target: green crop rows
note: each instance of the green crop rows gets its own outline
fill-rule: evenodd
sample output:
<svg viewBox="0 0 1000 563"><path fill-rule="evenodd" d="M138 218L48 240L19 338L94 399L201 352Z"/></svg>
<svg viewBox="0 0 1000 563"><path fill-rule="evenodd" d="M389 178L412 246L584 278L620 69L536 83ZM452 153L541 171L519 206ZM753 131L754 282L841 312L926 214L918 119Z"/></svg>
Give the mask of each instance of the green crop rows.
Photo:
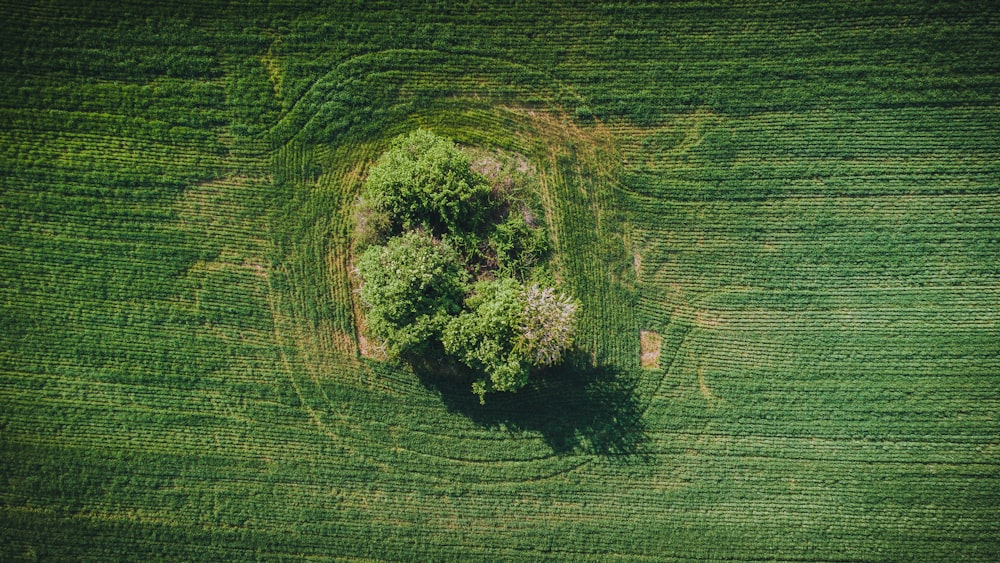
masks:
<svg viewBox="0 0 1000 563"><path fill-rule="evenodd" d="M401 560L997 560L1000 551L1000 13L992 2L520 2L514 5L480 2L63 2L0 2L5 22L0 37L0 560L201 560L371 558ZM554 240L556 276L582 303L578 354L522 392L480 406L466 385L383 363L366 339L352 263L353 209L367 170L395 136L421 126L477 148L522 156L535 176ZM659 334L655 367L640 367L640 330Z"/></svg>

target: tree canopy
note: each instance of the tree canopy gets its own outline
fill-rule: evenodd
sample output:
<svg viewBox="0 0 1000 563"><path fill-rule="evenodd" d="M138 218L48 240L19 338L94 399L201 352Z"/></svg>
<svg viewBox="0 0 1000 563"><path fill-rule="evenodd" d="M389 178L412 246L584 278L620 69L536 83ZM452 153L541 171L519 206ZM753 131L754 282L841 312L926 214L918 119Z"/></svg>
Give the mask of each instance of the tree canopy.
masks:
<svg viewBox="0 0 1000 563"><path fill-rule="evenodd" d="M552 287L541 291L537 286L526 287L512 278L501 278L496 280L477 283L466 301L466 310L451 320L445 329L443 336L444 349L461 362L486 376L475 380L473 390L483 400L485 394L494 391L514 391L527 384L530 368L554 365L561 360L562 352L571 345L576 306L571 299L561 294L556 295Z"/></svg>
<svg viewBox="0 0 1000 563"><path fill-rule="evenodd" d="M418 354L439 337L451 316L460 312L466 289L466 273L457 254L444 242L437 242L428 234L420 232L408 232L392 238L383 246L371 246L363 254L356 265L363 282L360 293L362 300L368 308L367 323L372 334L385 342L388 355L396 357Z"/></svg>
<svg viewBox="0 0 1000 563"><path fill-rule="evenodd" d="M548 235L526 204L509 201L482 176L472 171L469 159L453 142L422 130L397 139L372 170L364 188L365 204L381 218L376 223L391 236L380 245L369 246L361 255L356 267L362 282L360 294L367 310L367 324L372 335L383 341L390 358L416 359L435 348L473 372L473 390L483 402L486 393L518 390L527 384L532 369L557 364L572 344L577 304L555 288L525 281L538 274L539 265L549 252Z"/></svg>
<svg viewBox="0 0 1000 563"><path fill-rule="evenodd" d="M555 288L542 288L533 284L525 290L523 295L524 309L520 322L517 347L528 361L537 366L548 366L558 364L562 359L563 352L572 344L577 305L569 296L556 292Z"/></svg>
<svg viewBox="0 0 1000 563"><path fill-rule="evenodd" d="M452 319L445 330L443 341L447 352L472 369L482 372L486 376L476 382L474 389L481 397L488 391L511 391L523 387L527 382L530 365L515 351L524 312L523 289L514 279L506 278L500 280L478 283L466 303L466 310Z"/></svg>
<svg viewBox="0 0 1000 563"><path fill-rule="evenodd" d="M396 139L372 169L363 188L363 196L373 209L390 217L395 231L423 228L436 234L474 231L486 223L489 216L491 187L485 178L472 171L468 157L451 141L419 128L410 134Z"/></svg>

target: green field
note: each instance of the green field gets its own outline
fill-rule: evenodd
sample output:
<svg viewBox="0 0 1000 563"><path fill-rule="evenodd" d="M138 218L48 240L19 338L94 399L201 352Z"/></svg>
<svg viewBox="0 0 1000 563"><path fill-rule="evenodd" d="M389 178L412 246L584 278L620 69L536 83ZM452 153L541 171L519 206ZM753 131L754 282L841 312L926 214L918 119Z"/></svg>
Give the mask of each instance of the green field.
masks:
<svg viewBox="0 0 1000 563"><path fill-rule="evenodd" d="M762 560L1000 560L1000 10L990 1L530 2L279 2L237 6L226 2L0 2L0 391L0 561L13 560ZM472 148L523 157L535 178L555 245L555 274L582 304L577 353L515 395L496 395L483 407L464 384L373 358L352 273L354 209L367 170L395 137L422 126Z"/></svg>

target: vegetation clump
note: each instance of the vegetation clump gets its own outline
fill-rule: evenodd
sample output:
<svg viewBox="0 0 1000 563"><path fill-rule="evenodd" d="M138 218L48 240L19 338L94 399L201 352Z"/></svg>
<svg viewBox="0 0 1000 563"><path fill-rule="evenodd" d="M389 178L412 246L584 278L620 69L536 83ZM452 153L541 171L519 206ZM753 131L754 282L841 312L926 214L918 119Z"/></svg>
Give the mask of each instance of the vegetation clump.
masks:
<svg viewBox="0 0 1000 563"><path fill-rule="evenodd" d="M424 232L408 232L392 238L383 246L371 246L361 255L357 266L365 281L361 289L361 298L368 305L367 324L373 335L384 341L388 352L397 358L425 353L428 343L439 337L451 316L460 312L465 291L466 271L462 268L458 256L446 242L438 242Z"/></svg>
<svg viewBox="0 0 1000 563"><path fill-rule="evenodd" d="M449 140L425 130L417 130L409 135L397 138L371 171L365 184L363 196L374 211L388 215L394 221L393 232L421 228L436 234L454 234L476 230L487 221L490 209L491 187L484 177L472 171L468 157Z"/></svg>
<svg viewBox="0 0 1000 563"><path fill-rule="evenodd" d="M367 311L367 325L390 357L417 361L437 351L474 373L472 387L482 403L490 392L516 391L527 385L532 369L557 364L572 344L577 306L574 300L551 286L545 263L550 251L547 233L526 189L507 178L488 177L474 170L469 158L454 143L423 129L396 139L370 172L362 192L363 243L369 245L361 254L356 266L362 282L360 294Z"/></svg>
<svg viewBox="0 0 1000 563"><path fill-rule="evenodd" d="M466 310L451 320L445 330L443 343L447 352L466 365L482 373L485 377L473 384L473 390L481 396L490 391L513 391L525 386L531 365L523 354L518 353L517 344L520 337L520 324L524 314L523 291L519 283L509 277L477 284L466 303Z"/></svg>

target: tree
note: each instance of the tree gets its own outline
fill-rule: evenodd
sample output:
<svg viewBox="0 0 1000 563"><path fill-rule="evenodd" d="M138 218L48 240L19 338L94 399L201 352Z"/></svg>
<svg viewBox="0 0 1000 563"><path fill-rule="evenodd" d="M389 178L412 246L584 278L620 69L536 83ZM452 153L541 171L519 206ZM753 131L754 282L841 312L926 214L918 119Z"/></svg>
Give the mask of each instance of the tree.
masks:
<svg viewBox="0 0 1000 563"><path fill-rule="evenodd" d="M491 188L486 179L472 171L468 157L450 141L425 130L417 130L408 135L397 138L372 169L363 187L363 199L375 212L385 214L393 219L393 230L397 232L418 228L422 228L439 235L447 233L473 232L488 221L491 207L490 197Z"/></svg>
<svg viewBox="0 0 1000 563"><path fill-rule="evenodd" d="M515 349L524 310L523 290L515 280L509 278L496 281L480 282L466 302L467 310L450 321L442 338L446 352L474 370L482 372L486 377L475 382L473 388L483 402L485 393L493 391L514 391L527 384L530 366Z"/></svg>
<svg viewBox="0 0 1000 563"><path fill-rule="evenodd" d="M446 352L474 370L482 372L486 377L473 383L473 389L483 403L486 393L497 391L515 391L527 385L531 368L549 366L559 363L565 350L571 346L577 305L563 294L556 294L554 288L524 287L514 279L504 278L499 280L477 283L473 293L466 301L466 311L451 320L445 329L442 338Z"/></svg>
<svg viewBox="0 0 1000 563"><path fill-rule="evenodd" d="M547 366L559 363L562 358L562 353L572 345L577 307L576 303L569 297L564 294L556 294L554 288L542 288L533 284L524 293L525 310L519 330L518 348L534 366Z"/></svg>
<svg viewBox="0 0 1000 563"><path fill-rule="evenodd" d="M446 243L435 241L429 234L413 231L391 239L383 246L371 246L362 255L357 264L357 269L362 281L360 295L367 308L367 323L372 334L385 342L386 350L391 357L412 356L425 352L430 344L439 339L450 318L460 312L466 291L467 274L459 257Z"/></svg>

